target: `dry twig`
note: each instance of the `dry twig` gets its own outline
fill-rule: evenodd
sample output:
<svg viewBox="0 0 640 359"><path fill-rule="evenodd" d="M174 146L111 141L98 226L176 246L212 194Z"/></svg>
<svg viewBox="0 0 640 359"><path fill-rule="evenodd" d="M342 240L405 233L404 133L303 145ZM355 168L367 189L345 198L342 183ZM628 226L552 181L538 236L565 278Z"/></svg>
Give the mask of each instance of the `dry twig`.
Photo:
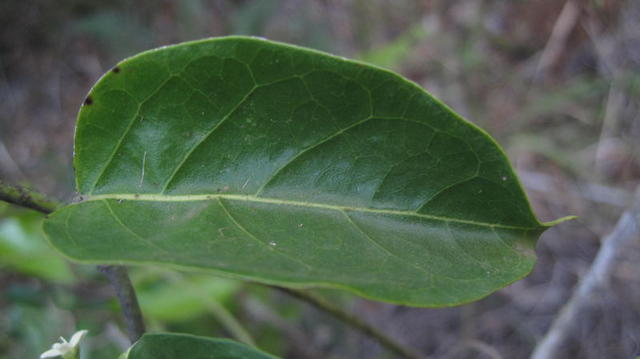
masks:
<svg viewBox="0 0 640 359"><path fill-rule="evenodd" d="M584 316L594 310L593 299L598 294L608 289L609 280L616 267L618 257L622 254L640 238L640 187L639 187L633 204L621 217L613 231L602 241L602 245L590 269L575 290L569 301L562 309L559 316L555 319L547 333L532 354L531 359L546 359L563 358L561 350L576 329L576 324L579 318Z"/></svg>
<svg viewBox="0 0 640 359"><path fill-rule="evenodd" d="M578 22L581 12L580 7L575 0L568 0L565 4L554 26L549 40L542 53L538 64L537 75L542 77L557 64L560 59L562 54L566 47L570 35Z"/></svg>

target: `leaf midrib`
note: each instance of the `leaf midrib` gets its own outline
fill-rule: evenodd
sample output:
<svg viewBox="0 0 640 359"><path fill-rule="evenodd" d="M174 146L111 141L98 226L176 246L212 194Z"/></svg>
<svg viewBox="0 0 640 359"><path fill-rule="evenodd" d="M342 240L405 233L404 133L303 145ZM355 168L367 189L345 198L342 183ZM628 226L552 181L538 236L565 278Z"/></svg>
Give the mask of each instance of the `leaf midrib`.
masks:
<svg viewBox="0 0 640 359"><path fill-rule="evenodd" d="M269 204L294 206L325 209L339 211L348 211L388 215L407 216L451 223L459 223L491 228L497 228L517 230L538 230L546 227L544 225L529 227L508 225L497 223L491 223L418 213L414 211L404 210L382 209L374 208L337 205L322 203L285 200L276 198L258 197L254 195L226 194L203 194L181 195L147 194L128 194L115 194L91 195L83 198L83 202L102 200L142 201L159 202L184 202L211 201L223 199L228 200L263 203Z"/></svg>

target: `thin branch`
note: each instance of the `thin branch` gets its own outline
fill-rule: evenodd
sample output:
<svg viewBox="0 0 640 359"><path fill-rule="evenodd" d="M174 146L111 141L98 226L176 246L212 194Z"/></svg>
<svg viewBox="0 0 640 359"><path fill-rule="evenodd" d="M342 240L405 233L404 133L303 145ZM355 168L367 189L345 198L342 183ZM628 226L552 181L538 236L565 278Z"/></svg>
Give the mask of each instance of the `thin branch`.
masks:
<svg viewBox="0 0 640 359"><path fill-rule="evenodd" d="M570 36L580 19L581 9L576 0L568 0L563 7L559 16L555 23L550 37L540 57L536 74L538 76L543 77L557 64L560 59L562 54L565 49Z"/></svg>
<svg viewBox="0 0 640 359"><path fill-rule="evenodd" d="M227 331L237 340L248 345L256 347L255 341L249 332L232 314L232 313L221 304L215 300L209 300L205 302L206 307ZM202 294L206 296L206 293Z"/></svg>
<svg viewBox="0 0 640 359"><path fill-rule="evenodd" d="M220 324L230 333L233 338L250 346L256 347L255 341L249 332L231 312L216 300L205 300L204 303L206 307ZM185 276L181 273L172 273L170 280L174 282L185 281ZM207 298L208 294L206 290L198 286L195 288L202 298Z"/></svg>
<svg viewBox="0 0 640 359"><path fill-rule="evenodd" d="M15 187L4 184L0 182L0 201L4 201L19 206L38 211L46 215L52 213L59 205L59 204L46 198L44 195L29 190L23 187Z"/></svg>
<svg viewBox="0 0 640 359"><path fill-rule="evenodd" d="M135 342L145 333L145 327L141 311L135 291L129 277L127 269L123 266L105 265L99 265L98 270L106 275L115 290L117 296L125 319L128 334L131 344Z"/></svg>
<svg viewBox="0 0 640 359"><path fill-rule="evenodd" d="M104 265L97 268L106 275L109 279L116 292L125 320L128 330L128 336L132 343L138 340L144 332L144 323L141 312L134 289L129 278L126 267L122 266L118 266ZM14 187L0 183L0 201L4 201L19 206L37 211L47 215L53 212L60 204L48 199L43 195L26 189L21 187Z"/></svg>
<svg viewBox="0 0 640 359"><path fill-rule="evenodd" d="M600 249L591 267L578 286L567 304L562 308L561 313L555 320L545 336L538 345L532 355L530 359L546 359L563 358L562 350L568 340L574 333L579 318L583 317L594 309L593 298L607 289L610 277L616 268L617 258L640 238L640 187L636 194L635 203L622 215L613 231L603 241Z"/></svg>
<svg viewBox="0 0 640 359"><path fill-rule="evenodd" d="M244 310L256 323L268 323L268 325L280 331L281 335L287 339L288 351L289 357L294 358L317 359L327 359L327 355L320 353L318 346L309 334L299 330L292 322L288 320L270 306L252 296L242 296L240 299ZM344 359L333 354L330 358L335 359Z"/></svg>
<svg viewBox="0 0 640 359"><path fill-rule="evenodd" d="M322 298L300 290L278 287L272 287L291 296L307 303L322 311L331 315L348 325L366 335L374 339L384 347L390 351L403 358L410 359L421 359L420 355L405 347L394 339L385 334L369 324L333 305Z"/></svg>

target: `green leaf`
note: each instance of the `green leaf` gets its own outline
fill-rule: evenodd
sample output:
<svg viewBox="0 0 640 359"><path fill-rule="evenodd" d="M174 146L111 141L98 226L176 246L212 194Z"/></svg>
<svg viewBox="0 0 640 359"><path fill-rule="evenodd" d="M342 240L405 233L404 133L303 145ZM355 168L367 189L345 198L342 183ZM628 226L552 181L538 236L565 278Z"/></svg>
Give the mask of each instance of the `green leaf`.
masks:
<svg viewBox="0 0 640 359"><path fill-rule="evenodd" d="M363 61L382 67L390 69L398 68L406 59L406 55L411 53L413 47L420 41L424 41L430 34L425 28L424 23L417 23L393 40L379 47L376 47L360 55L359 58Z"/></svg>
<svg viewBox="0 0 640 359"><path fill-rule="evenodd" d="M245 345L231 340L225 339L199 337L185 334L168 333L164 334L146 334L130 348L124 359L171 359L182 358L186 359L205 358L234 359L275 359L275 357Z"/></svg>
<svg viewBox="0 0 640 359"><path fill-rule="evenodd" d="M210 275L196 274L188 276L179 276L169 279L163 277L141 284L133 278L136 289L138 299L146 318L168 322L175 321L182 321L198 317L211 310L212 303L219 303L227 301L239 290L241 282L220 278L211 277Z"/></svg>
<svg viewBox="0 0 640 359"><path fill-rule="evenodd" d="M74 277L66 261L58 255L44 240L40 229L43 216L38 213L30 211L25 211L0 219L0 269L17 271L28 275L65 283L71 283Z"/></svg>
<svg viewBox="0 0 640 359"><path fill-rule="evenodd" d="M533 250L537 237L548 227L537 221L502 150L485 132L463 119L411 82L389 71L310 50L253 38L229 37L186 43L145 52L120 63L94 86L80 112L76 131L75 160L77 187L84 200L57 210L45 223L44 228L52 243L70 258L93 263L160 264L179 268L202 269L233 277L292 287L319 286L346 289L369 298L417 306L447 306L478 299L528 274L535 261Z"/></svg>

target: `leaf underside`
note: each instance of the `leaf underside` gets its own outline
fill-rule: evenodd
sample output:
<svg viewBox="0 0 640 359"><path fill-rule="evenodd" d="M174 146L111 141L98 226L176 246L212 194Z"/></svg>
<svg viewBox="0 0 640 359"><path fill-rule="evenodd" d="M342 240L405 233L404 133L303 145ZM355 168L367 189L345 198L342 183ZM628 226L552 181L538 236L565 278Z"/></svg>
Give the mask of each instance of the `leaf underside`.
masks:
<svg viewBox="0 0 640 359"><path fill-rule="evenodd" d="M57 210L43 225L52 244L74 260L99 263L150 263L190 269L202 269L230 276L286 286L322 286L346 289L372 299L417 306L448 306L478 299L526 275L535 263L533 248L539 235L548 227L537 221L502 150L486 133L464 120L414 84L386 70L305 49L253 38L230 37L187 43L149 51L123 61L96 84L81 109L77 124L74 161L78 189L84 201Z"/></svg>
<svg viewBox="0 0 640 359"><path fill-rule="evenodd" d="M277 359L275 357L242 344L228 339L208 338L200 337L184 334L166 333L168 334L146 334L132 346L125 357L125 359L161 359L194 358L243 359Z"/></svg>

